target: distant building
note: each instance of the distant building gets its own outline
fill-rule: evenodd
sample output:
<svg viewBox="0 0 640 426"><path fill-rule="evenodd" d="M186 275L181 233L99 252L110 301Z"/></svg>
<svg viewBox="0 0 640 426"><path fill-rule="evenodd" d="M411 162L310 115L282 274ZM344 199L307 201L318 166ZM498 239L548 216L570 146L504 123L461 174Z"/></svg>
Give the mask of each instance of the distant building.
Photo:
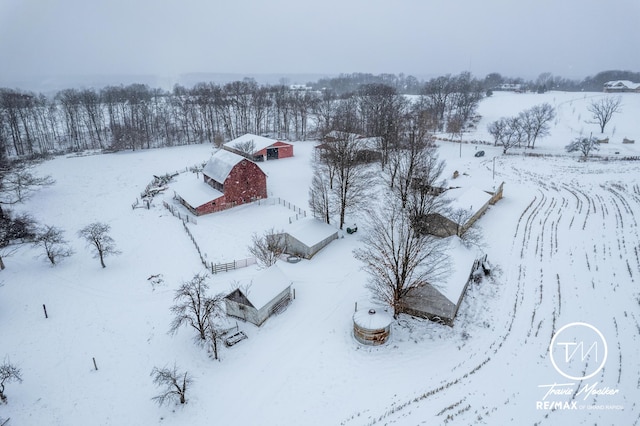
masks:
<svg viewBox="0 0 640 426"><path fill-rule="evenodd" d="M288 304L291 300L291 282L284 274L276 264L262 271L250 282L235 289L225 297L225 302L227 315L245 320L259 326L263 324L269 317L285 309Z"/></svg>
<svg viewBox="0 0 640 426"><path fill-rule="evenodd" d="M524 88L522 84L514 83L503 83L498 86L493 89L493 90L504 91L510 91L517 92L519 93L524 91Z"/></svg>
<svg viewBox="0 0 640 426"><path fill-rule="evenodd" d="M603 91L609 93L633 92L640 93L640 83L637 83L626 80L620 80L616 81L611 81L604 83Z"/></svg>
<svg viewBox="0 0 640 426"><path fill-rule="evenodd" d="M292 144L286 142L273 139L248 133L224 144L222 148L226 150L242 156L253 161L261 161L279 159L293 157L294 153Z"/></svg>
<svg viewBox="0 0 640 426"><path fill-rule="evenodd" d="M202 171L204 184L200 185L190 182L176 186L176 196L181 203L195 215L201 215L219 211L267 197L266 175L257 164L241 156L225 150L219 150L211 158Z"/></svg>

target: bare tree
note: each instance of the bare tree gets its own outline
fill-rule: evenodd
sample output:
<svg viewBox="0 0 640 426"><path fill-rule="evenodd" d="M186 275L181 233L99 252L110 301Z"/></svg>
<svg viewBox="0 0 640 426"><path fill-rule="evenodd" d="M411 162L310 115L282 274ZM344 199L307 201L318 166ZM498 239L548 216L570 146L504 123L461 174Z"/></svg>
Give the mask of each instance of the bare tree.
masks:
<svg viewBox="0 0 640 426"><path fill-rule="evenodd" d="M591 137L577 137L568 145L565 148L567 152L574 152L578 151L582 153L584 159L587 159L591 151L596 151L600 149L599 143L595 137L589 136Z"/></svg>
<svg viewBox="0 0 640 426"><path fill-rule="evenodd" d="M260 267L265 268L273 265L285 251L286 247L285 237L283 231L276 231L272 228L264 232L263 237L255 233L252 236L252 244L248 248L249 252L255 257Z"/></svg>
<svg viewBox="0 0 640 426"><path fill-rule="evenodd" d="M332 200L332 196L330 184L329 170L323 165L325 164L314 163L313 168L314 171L311 184L309 191L309 203L310 209L315 218L319 218L328 224L330 224L331 216L334 212L334 204Z"/></svg>
<svg viewBox="0 0 640 426"><path fill-rule="evenodd" d="M175 334L182 325L188 325L197 331L197 341L202 342L206 341L211 322L214 318L221 315L224 296L220 294L210 298L206 293L210 286L206 283L207 275L196 274L190 281L184 283L175 291L174 301L176 304L171 307L171 311L175 316L170 325L170 333Z"/></svg>
<svg viewBox="0 0 640 426"><path fill-rule="evenodd" d="M2 206L20 203L29 198L37 189L54 184L54 180L49 176L40 177L33 173L34 163L20 162L11 163L7 162L0 164L0 217L4 216Z"/></svg>
<svg viewBox="0 0 640 426"><path fill-rule="evenodd" d="M214 359L216 360L220 359L218 355L219 351L218 343L222 340L225 334L225 330L217 323L210 317L209 322L210 322L207 329L207 340L211 345L211 349Z"/></svg>
<svg viewBox="0 0 640 426"><path fill-rule="evenodd" d="M161 393L151 399L161 406L172 401L178 401L183 405L186 401L186 393L193 381L186 370L184 373L178 371L176 364L171 368L167 367L161 368L154 367L150 375L153 377L153 381L157 386L161 388Z"/></svg>
<svg viewBox="0 0 640 426"><path fill-rule="evenodd" d="M7 403L7 398L5 392L5 384L13 382L22 382L21 370L16 366L12 364L6 359L0 366L0 402Z"/></svg>
<svg viewBox="0 0 640 426"><path fill-rule="evenodd" d="M327 143L320 160L333 170L334 178L331 187L336 208L339 214L339 226L341 230L345 222L345 215L349 210L363 205L369 194L375 176L368 164L360 160L359 155L364 148L363 143L355 134L343 132L344 137L333 142Z"/></svg>
<svg viewBox="0 0 640 426"><path fill-rule="evenodd" d="M367 286L372 292L375 299L392 307L395 319L401 313L402 301L411 289L419 287L428 282L432 282L446 272L447 264L444 250L446 241L433 236L420 233L413 227L407 210L402 208L393 200L389 200L380 209L367 211L367 232L363 238L363 248L354 250L354 257L364 263L364 269L371 278Z"/></svg>
<svg viewBox="0 0 640 426"><path fill-rule="evenodd" d="M494 146L496 146L501 142L507 126L507 121L503 118L490 123L487 127L489 134L493 136L494 140Z"/></svg>
<svg viewBox="0 0 640 426"><path fill-rule="evenodd" d="M68 242L64 238L62 229L50 225L46 225L38 231L35 238L34 245L43 247L45 251L45 255L52 265L55 265L62 258L70 257L73 253L73 250L68 246Z"/></svg>
<svg viewBox="0 0 640 426"><path fill-rule="evenodd" d="M429 147L421 158L410 180L408 191L408 199L407 206L413 227L419 232L424 233L426 224L425 221L434 213L441 211L446 207L447 201L445 198L439 196L446 185L446 181L442 176L445 166L445 162L439 158L434 147Z"/></svg>
<svg viewBox="0 0 640 426"><path fill-rule="evenodd" d="M606 125L611 119L614 113L618 113L621 112L621 104L622 100L620 96L614 97L607 96L594 101L587 107L588 111L592 113L592 117L600 127L601 133L603 133Z"/></svg>
<svg viewBox="0 0 640 426"><path fill-rule="evenodd" d="M503 148L503 154L506 154L508 150L516 146L520 146L526 137L526 132L523 123L523 119L520 115L516 117L503 118L490 125L489 130L496 140Z"/></svg>
<svg viewBox="0 0 640 426"><path fill-rule="evenodd" d="M535 143L538 138L542 138L549 135L550 129L549 123L555 118L555 110L549 103L542 103L544 104L537 105L524 112L524 120L526 121L527 137L527 147L535 148Z"/></svg>
<svg viewBox="0 0 640 426"><path fill-rule="evenodd" d="M36 220L27 214L14 215L11 210L4 210L0 209L1 214L0 217L0 270L4 270L5 266L3 258L8 256L14 253L16 249L14 245L28 241L32 241L35 237L36 233Z"/></svg>
<svg viewBox="0 0 640 426"><path fill-rule="evenodd" d="M255 144L253 140L246 140L248 141L240 142L234 144L233 148L240 152L244 156L250 157L254 154L256 150L255 148Z"/></svg>
<svg viewBox="0 0 640 426"><path fill-rule="evenodd" d="M79 236L87 241L88 246L94 249L95 253L94 257L98 257L103 268L107 267L103 259L109 255L116 255L122 253L115 247L115 242L108 233L110 230L110 225L99 222L94 222L81 229L78 233Z"/></svg>

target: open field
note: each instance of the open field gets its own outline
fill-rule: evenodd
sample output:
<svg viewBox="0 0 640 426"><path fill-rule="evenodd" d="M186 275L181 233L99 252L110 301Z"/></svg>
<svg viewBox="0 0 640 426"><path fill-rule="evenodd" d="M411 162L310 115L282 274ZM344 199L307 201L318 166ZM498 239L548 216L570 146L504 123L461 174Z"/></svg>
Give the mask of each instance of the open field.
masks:
<svg viewBox="0 0 640 426"><path fill-rule="evenodd" d="M475 133L464 135L465 141L490 140L483 134L486 121L514 114L539 102L555 102L559 113L551 135L540 142L535 152L554 156L501 155L500 147L440 142L440 156L448 162L447 170L460 170L464 178L489 187L505 181L505 197L479 220L489 259L495 268L491 278L470 287L453 328L402 316L393 326L389 343L379 347L362 347L352 338L353 307L370 305L365 274L351 255L367 228L335 241L311 260L281 265L296 290L296 300L283 312L260 327L239 323L250 338L231 348L222 348L220 363L212 360L206 350L193 344L192 332L184 327L176 336L167 335L174 289L203 269L198 255L181 222L164 209L159 196L149 209L131 209L131 204L153 176L200 163L211 154L211 147L202 145L75 158L56 158L38 167L57 181L20 207L40 221L63 228L76 254L53 269L38 255L40 250L26 246L4 260L8 268L0 273L0 355L21 366L24 382L7 385L8 405L0 405L0 418L11 418L9 425L238 424L290 425L447 424L640 424L640 229L640 161L579 161L561 150L580 131L590 95L552 93L541 95L500 94L480 105L481 123ZM211 262L245 257L251 234L288 222L291 210L277 206L246 206L198 219L198 224L188 226ZM569 386L575 393L546 396L542 385L571 382L556 371L549 359L549 345L558 329L572 322L587 322L603 332L609 352L604 368L591 379ZM265 163L270 197L281 198L305 209L311 173L309 165L313 142L295 142L295 158ZM158 407L151 399L157 392L149 375L153 367L175 364L193 374L194 382L185 407ZM78 229L95 219L109 223L121 256L107 258L104 270L76 235ZM640 97L625 97L625 111L613 119L609 156L624 148L627 155L640 155L637 144L621 147L622 135L640 141L633 111L640 111ZM210 276L211 293L228 291L233 281L252 277L257 271L252 267ZM577 410L538 409L537 401L584 404ZM617 390L614 395L586 395L578 389L592 384ZM164 283L153 288L147 278L161 273ZM488 152L483 158L472 157L477 148ZM50 317L45 320L42 305L46 306Z"/></svg>

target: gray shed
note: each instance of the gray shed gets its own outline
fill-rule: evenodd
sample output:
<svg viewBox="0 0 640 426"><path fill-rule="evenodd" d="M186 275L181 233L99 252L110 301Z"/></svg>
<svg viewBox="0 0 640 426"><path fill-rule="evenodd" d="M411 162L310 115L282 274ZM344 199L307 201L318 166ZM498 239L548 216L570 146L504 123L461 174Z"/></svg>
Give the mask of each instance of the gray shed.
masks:
<svg viewBox="0 0 640 426"><path fill-rule="evenodd" d="M449 245L448 253L450 257L451 265L450 275L434 283L424 283L420 286L411 288L401 302L401 311L407 314L446 324L452 326L468 286L476 272L482 268L483 262L486 262L486 256L477 251L465 247L457 236L448 237Z"/></svg>
<svg viewBox="0 0 640 426"><path fill-rule="evenodd" d="M286 253L309 259L332 241L338 238L338 233L337 229L315 218L304 218L292 223L284 229L284 233L286 246Z"/></svg>
<svg viewBox="0 0 640 426"><path fill-rule="evenodd" d="M235 289L225 297L225 302L227 315L245 320L259 326L263 323L272 315L285 309L291 299L291 282L284 274L276 264L262 271L245 287Z"/></svg>

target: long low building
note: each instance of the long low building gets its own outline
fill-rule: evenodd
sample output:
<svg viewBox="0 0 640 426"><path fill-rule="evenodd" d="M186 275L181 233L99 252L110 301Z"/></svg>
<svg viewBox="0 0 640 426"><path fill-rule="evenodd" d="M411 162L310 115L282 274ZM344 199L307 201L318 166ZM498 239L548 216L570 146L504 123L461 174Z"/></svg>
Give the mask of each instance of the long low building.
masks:
<svg viewBox="0 0 640 426"><path fill-rule="evenodd" d="M292 223L283 229L286 248L286 253L309 259L334 240L338 238L338 230L335 228L315 218L303 218Z"/></svg>
<svg viewBox="0 0 640 426"><path fill-rule="evenodd" d="M259 161L272 160L293 157L294 153L293 149L293 145L286 142L248 133L224 144L223 149L237 154L254 161Z"/></svg>
<svg viewBox="0 0 640 426"><path fill-rule="evenodd" d="M473 280L474 275L488 269L486 257L476 250L465 247L461 240L456 235L448 238L449 242L448 253L450 257L450 273L442 279L432 283L424 283L411 289L402 301L401 311L410 315L428 319L452 326L468 287Z"/></svg>

